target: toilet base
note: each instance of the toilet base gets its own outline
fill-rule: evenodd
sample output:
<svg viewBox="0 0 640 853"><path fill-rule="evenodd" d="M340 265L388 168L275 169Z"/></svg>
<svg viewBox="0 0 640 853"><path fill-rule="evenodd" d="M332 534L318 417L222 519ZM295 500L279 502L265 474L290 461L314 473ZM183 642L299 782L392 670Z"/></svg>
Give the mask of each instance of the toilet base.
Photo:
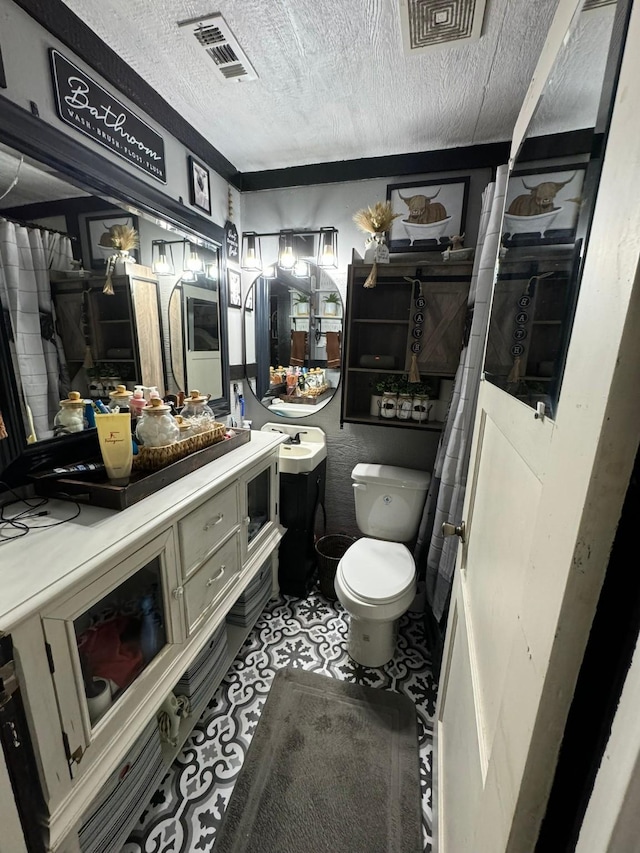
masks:
<svg viewBox="0 0 640 853"><path fill-rule="evenodd" d="M392 659L394 655L397 639L398 620L386 621L374 621L358 618L350 614L350 620L347 649L350 656L355 662L368 667L378 667L382 666Z"/></svg>

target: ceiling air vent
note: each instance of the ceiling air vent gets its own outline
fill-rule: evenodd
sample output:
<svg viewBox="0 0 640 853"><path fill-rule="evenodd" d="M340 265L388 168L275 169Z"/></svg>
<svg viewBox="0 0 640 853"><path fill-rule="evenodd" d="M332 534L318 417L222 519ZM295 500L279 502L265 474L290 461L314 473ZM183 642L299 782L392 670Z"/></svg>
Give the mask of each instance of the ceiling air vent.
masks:
<svg viewBox="0 0 640 853"><path fill-rule="evenodd" d="M257 80L256 73L221 14L216 13L204 17L178 22L178 26L191 32L201 46L213 61L224 80L241 81Z"/></svg>
<svg viewBox="0 0 640 853"><path fill-rule="evenodd" d="M405 54L412 55L429 50L435 47L445 47L465 43L479 38L481 33L486 0L398 0Z"/></svg>

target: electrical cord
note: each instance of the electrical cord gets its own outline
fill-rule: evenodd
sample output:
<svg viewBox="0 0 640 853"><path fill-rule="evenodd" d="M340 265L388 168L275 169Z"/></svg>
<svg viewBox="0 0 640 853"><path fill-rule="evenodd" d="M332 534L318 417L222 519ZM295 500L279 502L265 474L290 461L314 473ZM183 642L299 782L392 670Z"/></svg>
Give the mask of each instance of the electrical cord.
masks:
<svg viewBox="0 0 640 853"><path fill-rule="evenodd" d="M73 520L78 517L81 511L81 506L73 499L69 498L75 505L75 513L68 518L36 525L29 525L26 520L32 518L41 518L49 515L49 510L43 509L49 502L49 497L22 498L9 486L4 481L0 481L0 486L13 495L15 499L0 504L0 545L5 544L26 535L32 530L40 530L58 526ZM6 509L17 504L23 504L26 508L9 517L4 514ZM9 536L3 536L3 531L7 527L16 532Z"/></svg>

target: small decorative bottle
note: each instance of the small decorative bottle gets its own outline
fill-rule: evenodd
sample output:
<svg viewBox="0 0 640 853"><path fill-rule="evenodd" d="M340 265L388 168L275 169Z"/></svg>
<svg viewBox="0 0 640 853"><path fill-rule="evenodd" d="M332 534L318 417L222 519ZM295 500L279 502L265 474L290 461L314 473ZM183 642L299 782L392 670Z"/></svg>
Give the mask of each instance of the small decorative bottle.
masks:
<svg viewBox="0 0 640 853"><path fill-rule="evenodd" d="M150 593L143 596L140 602L141 618L140 638L139 639L143 661L146 666L157 654L159 641L154 598L153 594Z"/></svg>
<svg viewBox="0 0 640 853"><path fill-rule="evenodd" d="M138 419L135 434L139 442L148 447L159 447L172 444L178 440L180 431L175 419L170 413L170 407L164 404L160 398L153 398L143 410L143 417Z"/></svg>
<svg viewBox="0 0 640 853"><path fill-rule="evenodd" d="M54 419L54 433L56 436L83 431L87 426L84 411L85 402L78 391L71 391L68 398L60 401L60 409Z"/></svg>

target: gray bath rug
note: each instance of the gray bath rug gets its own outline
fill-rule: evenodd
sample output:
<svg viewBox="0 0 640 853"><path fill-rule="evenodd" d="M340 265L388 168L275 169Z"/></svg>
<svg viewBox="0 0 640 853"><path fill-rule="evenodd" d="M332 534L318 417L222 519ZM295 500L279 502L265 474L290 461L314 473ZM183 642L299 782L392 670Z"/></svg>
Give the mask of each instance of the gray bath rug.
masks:
<svg viewBox="0 0 640 853"><path fill-rule="evenodd" d="M409 698L398 693L347 683L299 669L285 668L277 672L216 838L215 853L337 853L419 853L422 849L418 742L415 707Z"/></svg>

